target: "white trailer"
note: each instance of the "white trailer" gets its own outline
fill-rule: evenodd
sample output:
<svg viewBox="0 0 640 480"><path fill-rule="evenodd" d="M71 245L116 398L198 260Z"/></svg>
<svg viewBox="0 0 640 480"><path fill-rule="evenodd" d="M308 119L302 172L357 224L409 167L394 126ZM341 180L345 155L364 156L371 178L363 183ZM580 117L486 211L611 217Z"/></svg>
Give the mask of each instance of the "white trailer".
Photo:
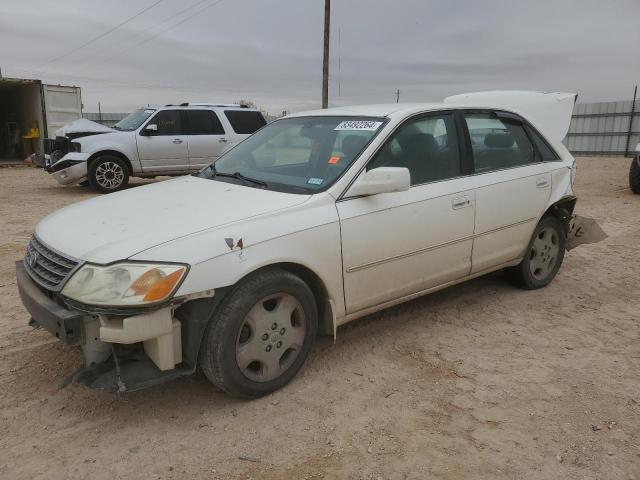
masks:
<svg viewBox="0 0 640 480"><path fill-rule="evenodd" d="M76 86L52 85L45 84L36 79L24 79L0 77L0 160L22 160L33 153L43 154L43 138L55 137L55 131L65 124L82 117L81 88Z"/></svg>

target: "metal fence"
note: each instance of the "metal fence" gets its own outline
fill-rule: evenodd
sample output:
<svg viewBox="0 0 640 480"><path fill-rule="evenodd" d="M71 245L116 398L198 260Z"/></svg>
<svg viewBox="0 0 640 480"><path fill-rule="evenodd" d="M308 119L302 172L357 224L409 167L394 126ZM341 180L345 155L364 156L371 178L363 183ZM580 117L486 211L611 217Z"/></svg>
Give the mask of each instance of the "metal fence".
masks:
<svg viewBox="0 0 640 480"><path fill-rule="evenodd" d="M624 101L576 104L574 110L565 143L573 155L601 155L606 156L627 154L627 148L631 153L640 141L640 100L636 100L634 109L632 107L633 101Z"/></svg>

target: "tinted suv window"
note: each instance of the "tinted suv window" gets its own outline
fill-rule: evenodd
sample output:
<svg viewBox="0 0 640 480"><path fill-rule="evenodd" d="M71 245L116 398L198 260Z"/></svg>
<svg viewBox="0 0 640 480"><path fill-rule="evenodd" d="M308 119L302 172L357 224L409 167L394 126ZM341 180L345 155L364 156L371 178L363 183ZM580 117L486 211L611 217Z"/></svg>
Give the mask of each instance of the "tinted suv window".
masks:
<svg viewBox="0 0 640 480"><path fill-rule="evenodd" d="M247 111L225 110L225 114L231 124L234 131L239 134L251 134L266 124L266 122L261 113L256 111Z"/></svg>
<svg viewBox="0 0 640 480"><path fill-rule="evenodd" d="M225 132L219 119L213 111L207 110L185 110L184 112L186 116L187 122L186 134L191 135L224 135Z"/></svg>
<svg viewBox="0 0 640 480"><path fill-rule="evenodd" d="M411 184L414 185L461 176L461 162L458 145L458 138L454 118L451 114L444 114L425 117L409 122L401 127L367 166L368 170L382 166L405 167L409 169L411 178Z"/></svg>
<svg viewBox="0 0 640 480"><path fill-rule="evenodd" d="M507 168L529 164L536 160L534 148L521 123L517 121L498 117L492 113L482 114L465 114L466 123L469 131L472 147L475 171L480 173L486 171Z"/></svg>
<svg viewBox="0 0 640 480"><path fill-rule="evenodd" d="M156 124L158 127L157 135L181 135L182 133L181 118L179 110L165 110L157 113L149 123L150 124Z"/></svg>

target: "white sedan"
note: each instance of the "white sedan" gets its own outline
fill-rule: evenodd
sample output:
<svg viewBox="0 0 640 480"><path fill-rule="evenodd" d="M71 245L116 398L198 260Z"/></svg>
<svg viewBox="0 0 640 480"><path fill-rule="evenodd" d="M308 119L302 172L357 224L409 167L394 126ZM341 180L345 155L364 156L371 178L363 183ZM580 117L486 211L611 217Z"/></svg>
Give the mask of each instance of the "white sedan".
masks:
<svg viewBox="0 0 640 480"><path fill-rule="evenodd" d="M133 390L194 372L199 365L209 380L232 396L248 398L264 395L286 385L302 366L318 333L335 335L338 326L384 308L499 269L526 289L544 288L555 277L563 261L571 217L576 200L572 193L575 161L563 144L575 99L573 94L522 92L485 92L451 97L439 104L398 104L345 107L291 115L269 124L197 174L103 196L66 207L40 221L17 272L20 294L35 327L44 327L65 343L82 346L86 364L71 380L94 387Z"/></svg>

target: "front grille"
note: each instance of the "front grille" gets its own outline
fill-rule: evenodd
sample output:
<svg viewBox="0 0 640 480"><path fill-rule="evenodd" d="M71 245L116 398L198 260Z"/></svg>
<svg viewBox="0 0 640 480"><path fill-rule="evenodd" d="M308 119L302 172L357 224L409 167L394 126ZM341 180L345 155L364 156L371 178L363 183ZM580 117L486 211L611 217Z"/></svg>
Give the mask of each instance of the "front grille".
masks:
<svg viewBox="0 0 640 480"><path fill-rule="evenodd" d="M79 262L61 255L42 244L34 235L31 240L27 248L24 260L25 268L33 280L48 290L56 291L60 289L71 272L77 267Z"/></svg>

